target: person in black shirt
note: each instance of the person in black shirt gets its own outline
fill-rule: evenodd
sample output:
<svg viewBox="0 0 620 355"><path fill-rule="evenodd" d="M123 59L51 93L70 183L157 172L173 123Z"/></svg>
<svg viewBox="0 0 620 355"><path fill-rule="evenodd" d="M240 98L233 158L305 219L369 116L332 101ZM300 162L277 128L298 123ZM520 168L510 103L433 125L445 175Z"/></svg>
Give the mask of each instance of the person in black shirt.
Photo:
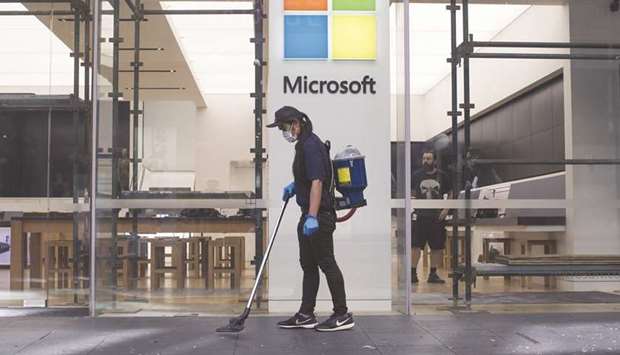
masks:
<svg viewBox="0 0 620 355"><path fill-rule="evenodd" d="M412 247L412 282L416 283L419 281L417 275L417 266L423 249L428 244L431 250L431 268L427 282L432 283L446 283L437 274L437 268L441 262L446 239L445 220L449 210L447 209L440 210L436 209L416 209L414 212ZM438 169L435 165L435 153L431 150L425 150L422 160L423 168L415 171L412 180L413 186L412 190L414 199L442 199L446 193L450 199L451 191L451 183L449 175Z"/></svg>
<svg viewBox="0 0 620 355"><path fill-rule="evenodd" d="M275 121L266 127L278 127L287 141L295 144L295 156L293 164L294 181L284 188L283 201L296 195L296 201L301 209L301 216L297 229L301 265L303 272L303 291L301 307L293 317L278 323L280 328L313 328L319 331L334 331L354 328L353 313L348 312L343 275L335 259L333 241L336 219L332 178L333 171L328 148L313 131L312 124L308 116L292 107L284 106L275 113ZM325 274L333 302L333 315L319 325L314 313L315 304L320 281L319 268Z"/></svg>

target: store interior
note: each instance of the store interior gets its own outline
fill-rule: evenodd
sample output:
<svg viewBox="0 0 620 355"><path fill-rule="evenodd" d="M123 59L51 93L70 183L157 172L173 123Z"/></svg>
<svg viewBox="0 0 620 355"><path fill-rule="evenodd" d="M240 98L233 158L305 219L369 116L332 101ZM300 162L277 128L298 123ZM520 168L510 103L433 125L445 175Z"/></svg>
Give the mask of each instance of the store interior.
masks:
<svg viewBox="0 0 620 355"><path fill-rule="evenodd" d="M140 1L104 1L0 3L0 32L4 33L0 55L0 307L84 307L90 303L94 286L98 313L147 314L154 312L229 314L243 310L273 226L268 217L281 198L271 193L269 174L273 144L262 126L273 119L266 114L270 93L267 88L270 36L266 1ZM380 119L389 121L390 137L381 143L390 146L391 176L391 221L389 258L365 261L389 264L391 291L395 305L408 289L414 312L442 310L455 304L455 292L463 305L472 306L620 303L620 243L617 204L620 96L617 47L477 48L460 58L456 85L452 75L451 14L443 1L413 1L410 6L411 86L405 91L403 73L403 2L389 1L389 33L377 33L390 43L390 112ZM438 273L446 284L429 284L430 250L425 249L417 269L421 281L406 288L404 209L398 204L403 200L405 94L410 101L411 173L420 168L424 150L433 149L438 168L451 174L465 163L459 193L444 206L470 199L480 201L476 207L449 214L446 224L446 246ZM479 43L516 41L613 43L620 24L617 14L583 5L583 15L576 16L578 4L556 1L473 2L469 6L469 32ZM256 304L258 313L269 313L270 281L266 276ZM101 16L100 43L93 43L93 8L99 2ZM465 96L473 106L455 115L451 100L455 86L461 102ZM91 231L92 172L96 171L96 232ZM600 28L590 30L580 19L600 15ZM348 261L343 269L345 279L361 277ZM288 262L273 267L300 269L295 253ZM520 53L524 58L483 57L487 54ZM438 206L411 201L413 212ZM467 161L455 157L454 134L459 154L468 151ZM486 269L484 265L506 265L511 271ZM592 60L575 60L571 55L601 56ZM336 248L336 255L356 253L349 248ZM466 87L462 67L470 60ZM93 109L100 119L93 131ZM461 9L455 24L462 29ZM360 126L358 135L373 135ZM541 58L527 57L534 50ZM467 269L468 256L475 269ZM459 31L455 43L464 41ZM98 151L93 152L93 133Z"/></svg>

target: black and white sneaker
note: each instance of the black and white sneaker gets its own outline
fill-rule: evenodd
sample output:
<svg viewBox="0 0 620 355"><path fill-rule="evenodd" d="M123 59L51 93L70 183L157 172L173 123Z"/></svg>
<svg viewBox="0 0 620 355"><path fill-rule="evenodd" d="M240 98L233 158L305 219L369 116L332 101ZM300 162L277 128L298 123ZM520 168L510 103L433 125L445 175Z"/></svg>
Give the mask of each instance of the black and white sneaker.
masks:
<svg viewBox="0 0 620 355"><path fill-rule="evenodd" d="M352 313L347 313L342 315L338 315L334 313L326 320L320 324L315 327L317 331L329 332L336 331L345 330L353 328L355 324L354 322Z"/></svg>
<svg viewBox="0 0 620 355"><path fill-rule="evenodd" d="M318 322L314 314L309 315L305 315L297 312L294 316L284 321L278 322L278 327L286 329L292 329L299 328L310 329L315 328Z"/></svg>

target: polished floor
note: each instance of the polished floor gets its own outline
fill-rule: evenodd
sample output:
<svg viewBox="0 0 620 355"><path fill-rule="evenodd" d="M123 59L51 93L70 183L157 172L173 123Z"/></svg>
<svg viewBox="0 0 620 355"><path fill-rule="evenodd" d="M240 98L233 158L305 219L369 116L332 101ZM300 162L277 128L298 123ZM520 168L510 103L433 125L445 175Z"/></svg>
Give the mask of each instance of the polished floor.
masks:
<svg viewBox="0 0 620 355"><path fill-rule="evenodd" d="M547 314L543 313L521 314L458 313L427 316L357 316L354 330L335 333L319 333L313 330L282 330L275 327L278 317L257 316L247 319L245 330L239 334L219 334L214 330L228 321L224 318L200 317L106 317L93 319L80 316L80 310L69 313L57 312L51 315L36 312L0 310L0 354L39 354L43 355L66 354L158 354L162 355L203 354L233 355L252 354L396 354L445 355L572 354L620 354L620 313L575 313Z"/></svg>
<svg viewBox="0 0 620 355"><path fill-rule="evenodd" d="M131 314L161 312L195 313L213 315L223 315L241 312L249 294L254 281L254 269L249 267L243 271L240 289L230 289L230 279L226 277L218 278L213 289L204 289L204 279L188 276L185 289L176 289L173 279L169 277L165 279L160 290L151 291L148 277L141 280L136 290L98 288L97 297L107 313ZM534 277L527 280L517 277L507 280L500 277L495 277L487 280L479 278L473 292L472 304L478 310L498 310L509 311L517 306L527 309L539 309L564 310L563 305L588 305L587 309L598 309L592 305L607 306L614 310L620 309L620 285L605 292L567 292L561 288L546 286L542 277ZM420 277L420 283L412 287L411 300L418 314L440 313L447 307L452 305L451 294L451 280L448 276L448 271L440 269L439 273L447 282L443 284L429 284L425 281L428 271L422 267L418 272ZM0 307L23 307L23 299L36 300L47 300L49 306L75 306L73 289L28 290L16 292L8 291L9 270L0 270ZM393 295L403 296L404 285L395 281L403 278L393 274ZM80 290L77 304L85 304L89 293L85 290ZM256 313L267 313L266 303L262 301ZM460 296L464 295L464 283L460 282Z"/></svg>

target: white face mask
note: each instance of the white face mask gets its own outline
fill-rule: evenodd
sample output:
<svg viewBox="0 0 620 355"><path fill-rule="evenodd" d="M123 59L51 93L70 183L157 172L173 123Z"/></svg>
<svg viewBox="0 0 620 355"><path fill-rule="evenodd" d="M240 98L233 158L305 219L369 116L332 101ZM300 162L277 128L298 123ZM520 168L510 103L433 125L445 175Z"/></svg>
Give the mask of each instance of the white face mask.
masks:
<svg viewBox="0 0 620 355"><path fill-rule="evenodd" d="M281 132L283 133L282 134L284 138L284 139L290 143L294 143L297 139L291 132L290 130L285 130Z"/></svg>

